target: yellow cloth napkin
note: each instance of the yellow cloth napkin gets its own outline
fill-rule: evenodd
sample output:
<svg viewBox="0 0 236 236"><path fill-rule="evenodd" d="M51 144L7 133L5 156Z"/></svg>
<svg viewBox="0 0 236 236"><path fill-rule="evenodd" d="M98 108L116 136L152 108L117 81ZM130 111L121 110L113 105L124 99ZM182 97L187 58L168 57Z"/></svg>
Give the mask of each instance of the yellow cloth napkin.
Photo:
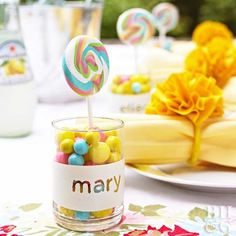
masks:
<svg viewBox="0 0 236 236"><path fill-rule="evenodd" d="M236 76L234 77L232 77L224 88L223 91L224 101L224 105L225 109L233 111L236 111Z"/></svg>
<svg viewBox="0 0 236 236"><path fill-rule="evenodd" d="M124 134L124 146L126 163L139 164L161 164L185 162L190 158L193 142L194 132L194 128L191 122L181 117L175 117L155 115L122 115L118 116L125 121ZM202 135L201 148L199 160L221 165L232 167L236 167L236 114L232 114L229 116L224 118L210 119L204 125L202 129Z"/></svg>

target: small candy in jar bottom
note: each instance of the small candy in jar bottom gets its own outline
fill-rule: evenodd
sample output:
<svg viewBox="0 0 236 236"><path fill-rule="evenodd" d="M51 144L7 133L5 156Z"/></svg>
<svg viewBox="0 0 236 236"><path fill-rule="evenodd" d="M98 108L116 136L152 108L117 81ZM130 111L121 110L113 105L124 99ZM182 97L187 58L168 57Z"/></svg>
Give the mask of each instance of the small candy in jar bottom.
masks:
<svg viewBox="0 0 236 236"><path fill-rule="evenodd" d="M76 211L62 207L62 206L59 207L59 211L62 216L69 217L75 219L82 220L80 221L85 221L91 219L95 219L104 218L109 216L113 214L114 210L114 208L107 209L99 211L88 212L80 211Z"/></svg>

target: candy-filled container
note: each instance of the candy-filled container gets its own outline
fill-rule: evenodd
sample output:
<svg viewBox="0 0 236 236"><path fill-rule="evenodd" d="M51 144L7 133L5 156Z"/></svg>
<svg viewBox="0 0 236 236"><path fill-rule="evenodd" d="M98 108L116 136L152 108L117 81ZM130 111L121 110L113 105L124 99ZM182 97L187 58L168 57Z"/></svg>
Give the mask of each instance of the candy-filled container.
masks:
<svg viewBox="0 0 236 236"><path fill-rule="evenodd" d="M87 118L72 118L54 121L53 125L55 129L56 153L55 153L53 177L53 198L54 214L58 224L68 229L78 231L97 231L109 228L119 223L121 219L123 211L124 175L124 164L122 146L122 133L123 121L117 119L103 118L93 118L94 128L88 129L88 122Z"/></svg>
<svg viewBox="0 0 236 236"><path fill-rule="evenodd" d="M136 75L120 75L113 78L111 86L110 85L111 97L112 97L111 102L110 108L111 112L118 113L143 113L146 106L150 99L150 92L151 88L149 76L138 74Z"/></svg>

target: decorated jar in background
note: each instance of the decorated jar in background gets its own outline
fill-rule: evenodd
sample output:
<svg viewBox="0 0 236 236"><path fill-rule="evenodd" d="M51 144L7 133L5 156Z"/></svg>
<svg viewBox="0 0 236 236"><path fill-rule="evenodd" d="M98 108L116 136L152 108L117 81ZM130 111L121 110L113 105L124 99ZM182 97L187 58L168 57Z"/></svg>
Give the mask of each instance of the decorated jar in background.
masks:
<svg viewBox="0 0 236 236"><path fill-rule="evenodd" d="M109 228L119 223L121 219L123 211L124 175L124 165L122 145L122 133L123 121L114 119L104 118L93 118L94 128L88 129L88 118L72 118L54 121L53 125L55 129L56 151L54 162L53 179L53 203L56 222L63 227L71 230L80 231L97 231Z"/></svg>
<svg viewBox="0 0 236 236"><path fill-rule="evenodd" d="M21 136L29 134L32 128L35 108L36 104L36 97L34 83L25 48L20 29L18 10L18 4L17 0L3 1L0 1L1 18L0 19L0 115L0 136L8 137Z"/></svg>
<svg viewBox="0 0 236 236"><path fill-rule="evenodd" d="M136 75L120 75L113 78L112 83L110 88L111 92L111 96L112 96L110 108L111 112L118 113L143 113L146 106L150 99L150 92L151 88L149 76L138 74Z"/></svg>

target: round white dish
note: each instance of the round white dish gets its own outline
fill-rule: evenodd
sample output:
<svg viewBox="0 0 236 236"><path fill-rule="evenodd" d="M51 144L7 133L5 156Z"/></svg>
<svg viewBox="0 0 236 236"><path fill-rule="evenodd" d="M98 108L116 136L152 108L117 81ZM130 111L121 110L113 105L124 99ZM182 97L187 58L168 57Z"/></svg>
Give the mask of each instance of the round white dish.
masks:
<svg viewBox="0 0 236 236"><path fill-rule="evenodd" d="M129 165L129 167L137 173L150 178L165 182L184 188L199 191L207 192L230 193L236 193L236 169L212 165L206 165L195 167L191 167L184 164L169 164L167 165Z"/></svg>

